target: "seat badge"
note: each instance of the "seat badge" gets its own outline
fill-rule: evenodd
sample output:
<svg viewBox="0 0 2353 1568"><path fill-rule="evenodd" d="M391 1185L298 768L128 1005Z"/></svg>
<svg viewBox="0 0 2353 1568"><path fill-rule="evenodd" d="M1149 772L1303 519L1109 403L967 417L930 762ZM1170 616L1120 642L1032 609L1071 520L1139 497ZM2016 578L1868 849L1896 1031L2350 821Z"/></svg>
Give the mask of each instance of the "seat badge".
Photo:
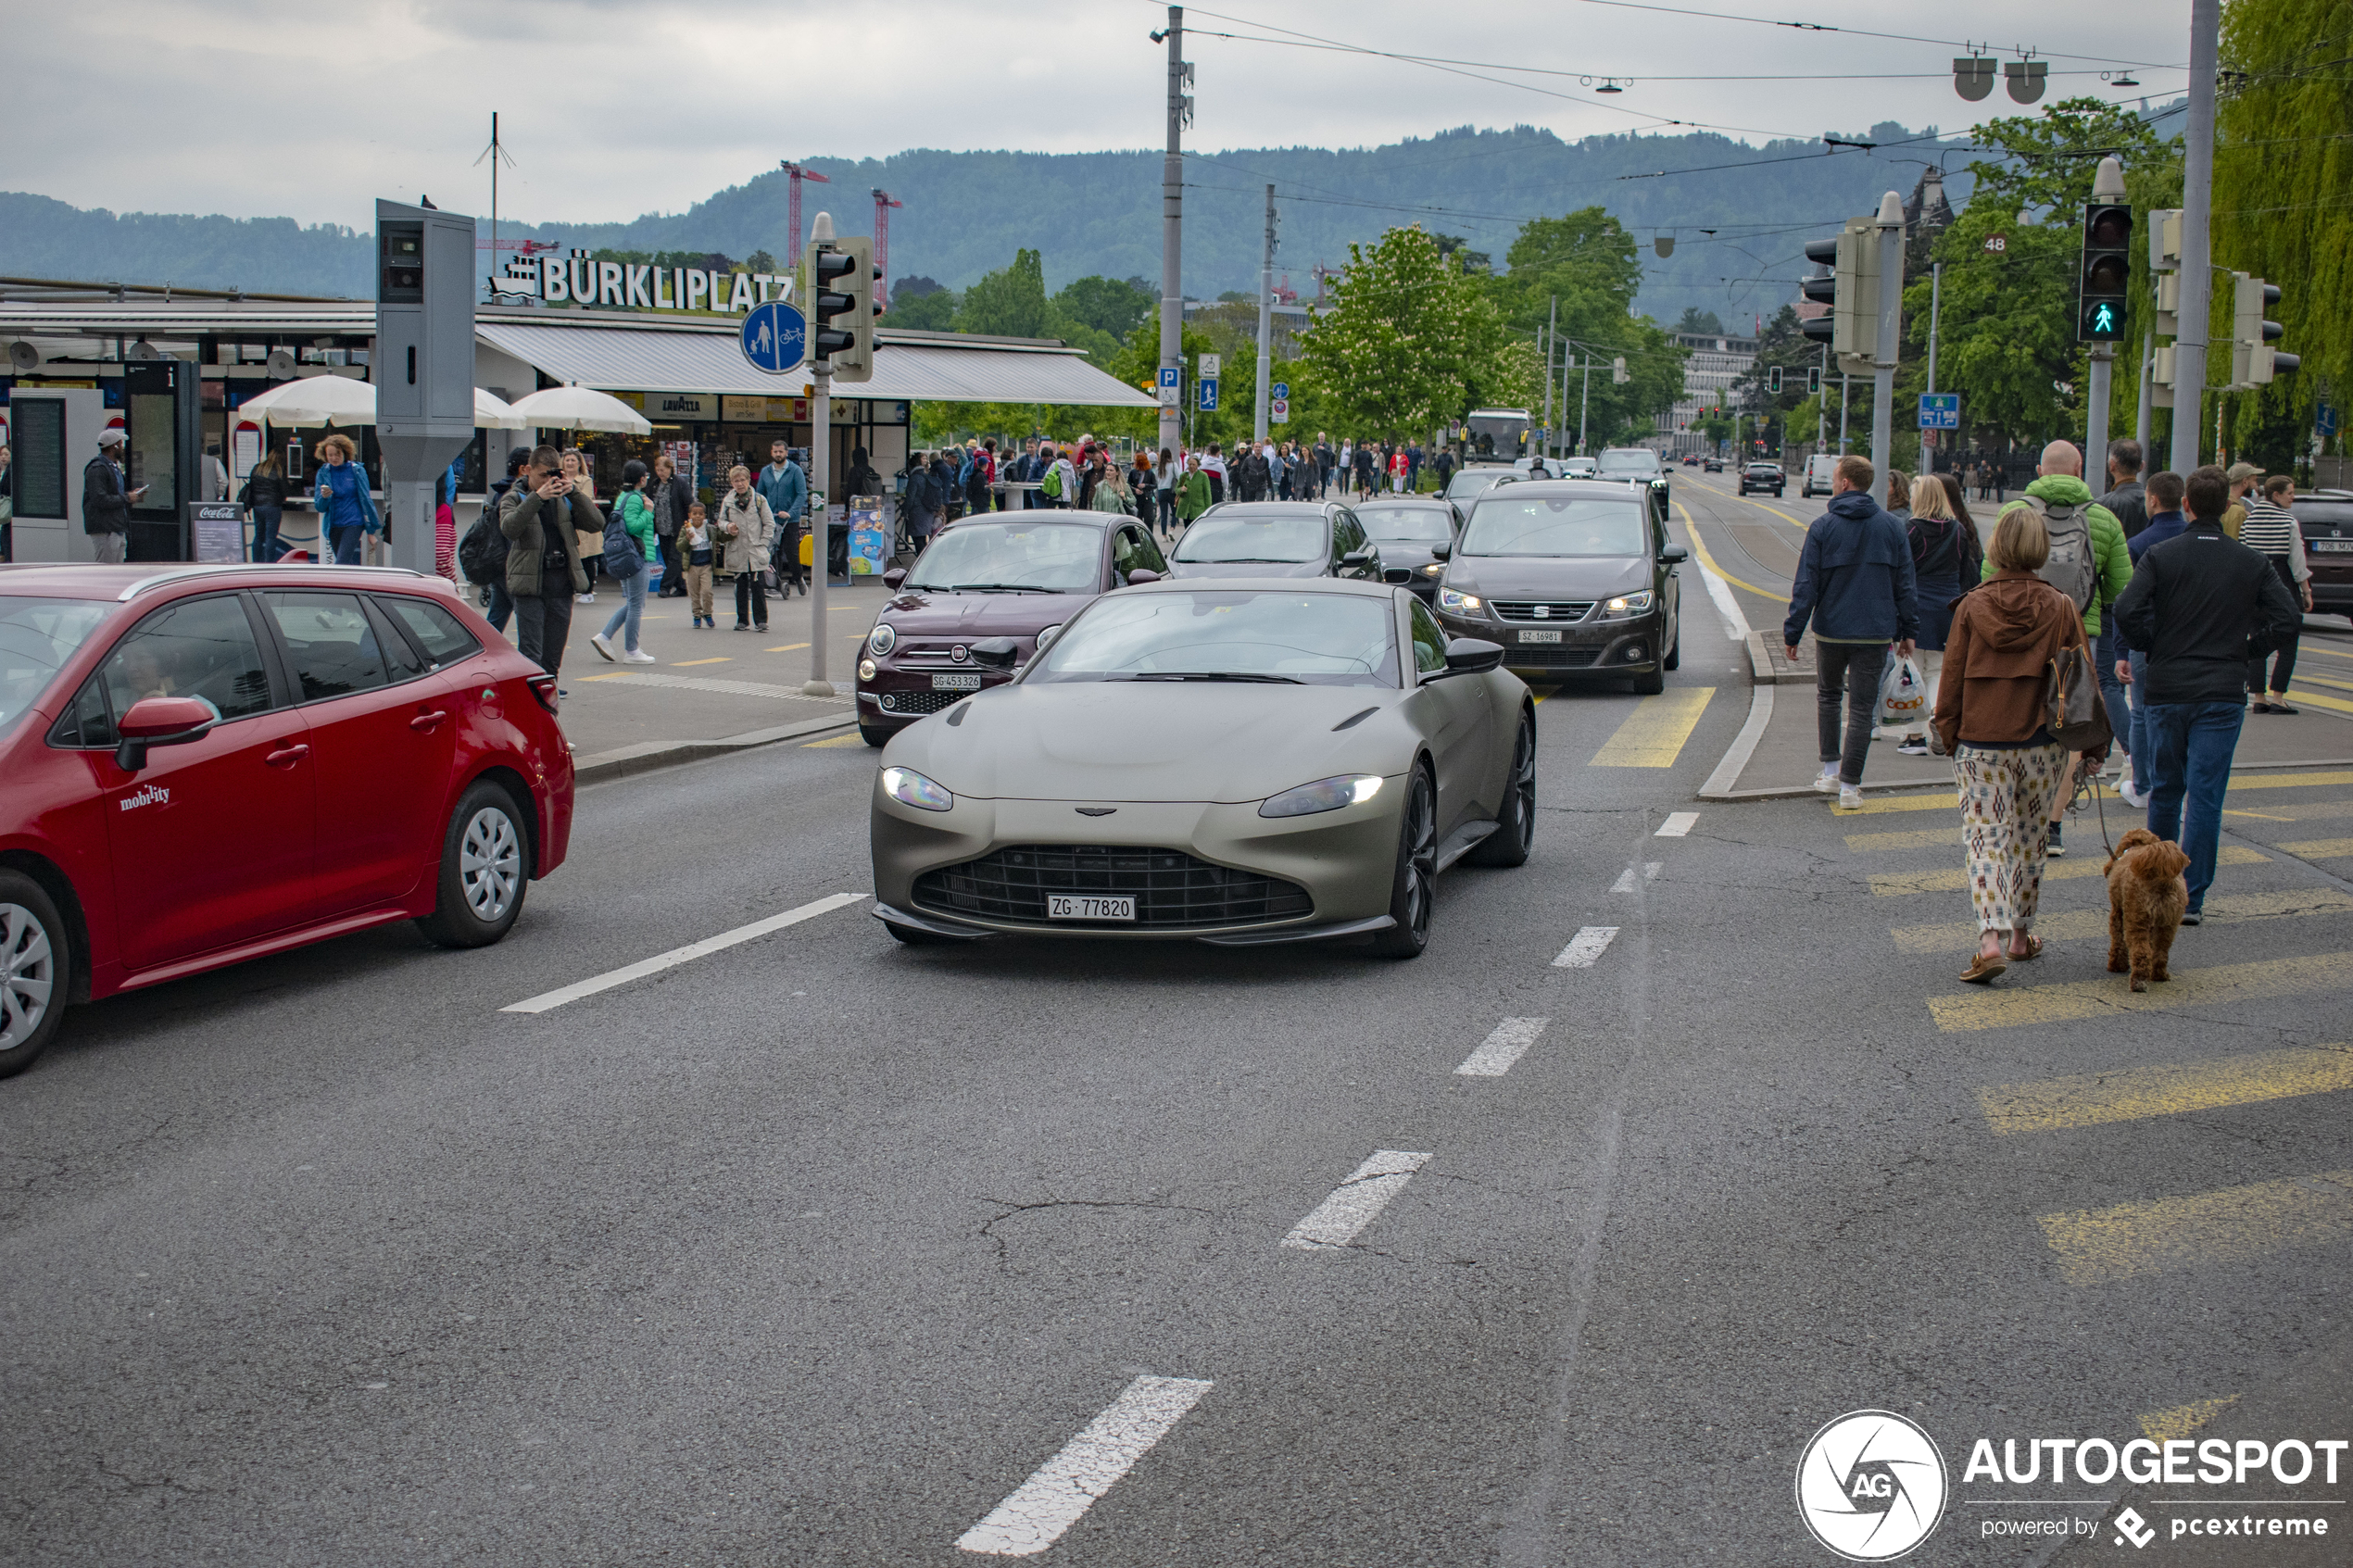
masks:
<svg viewBox="0 0 2353 1568"><path fill-rule="evenodd" d="M1539 604L1533 608L1533 616L1537 619L1549 619L1551 611L1548 605Z"/></svg>

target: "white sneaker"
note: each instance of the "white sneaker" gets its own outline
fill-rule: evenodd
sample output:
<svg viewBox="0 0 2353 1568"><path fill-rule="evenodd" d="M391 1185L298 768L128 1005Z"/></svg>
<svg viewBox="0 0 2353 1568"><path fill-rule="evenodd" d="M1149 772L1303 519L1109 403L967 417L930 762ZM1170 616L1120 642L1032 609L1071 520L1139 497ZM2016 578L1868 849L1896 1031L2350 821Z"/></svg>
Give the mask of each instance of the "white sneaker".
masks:
<svg viewBox="0 0 2353 1568"><path fill-rule="evenodd" d="M1858 810L1864 806L1864 797L1859 786L1841 784L1839 790L1838 810Z"/></svg>
<svg viewBox="0 0 2353 1568"><path fill-rule="evenodd" d="M2132 781L2128 778L2119 784L2118 792L2128 805L2137 809L2145 809L2147 805L2147 797L2136 788Z"/></svg>
<svg viewBox="0 0 2353 1568"><path fill-rule="evenodd" d="M1828 793L1839 787L1839 765L1831 764L1825 767L1821 772L1814 782L1813 788L1818 792Z"/></svg>
<svg viewBox="0 0 2353 1568"><path fill-rule="evenodd" d="M580 604L594 604L596 600L596 595L592 592L577 596L576 602Z"/></svg>
<svg viewBox="0 0 2353 1568"><path fill-rule="evenodd" d="M641 649L623 653L620 662L634 664L653 664L659 662L654 657Z"/></svg>
<svg viewBox="0 0 2353 1568"><path fill-rule="evenodd" d="M610 643L602 633L593 634L589 640L591 647L609 662L616 661L617 658Z"/></svg>

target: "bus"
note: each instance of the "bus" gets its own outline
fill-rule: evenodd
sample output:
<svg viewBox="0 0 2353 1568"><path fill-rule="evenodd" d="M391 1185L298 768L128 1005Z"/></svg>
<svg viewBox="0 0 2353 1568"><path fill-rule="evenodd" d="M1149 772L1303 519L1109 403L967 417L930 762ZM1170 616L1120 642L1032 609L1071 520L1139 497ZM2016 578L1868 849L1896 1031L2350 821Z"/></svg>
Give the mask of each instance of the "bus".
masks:
<svg viewBox="0 0 2353 1568"><path fill-rule="evenodd" d="M1509 465L1534 452L1532 420L1529 410L1516 408L1484 408L1471 410L1465 420L1465 455L1467 463L1500 463Z"/></svg>

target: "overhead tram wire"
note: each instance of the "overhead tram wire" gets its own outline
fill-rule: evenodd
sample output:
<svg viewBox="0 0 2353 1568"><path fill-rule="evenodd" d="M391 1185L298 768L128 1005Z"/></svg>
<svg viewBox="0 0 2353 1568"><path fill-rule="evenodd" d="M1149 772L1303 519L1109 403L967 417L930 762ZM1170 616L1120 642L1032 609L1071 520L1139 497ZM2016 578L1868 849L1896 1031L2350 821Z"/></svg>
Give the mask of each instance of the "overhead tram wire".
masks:
<svg viewBox="0 0 2353 1568"><path fill-rule="evenodd" d="M1842 33L1849 36L1931 44L1946 48L1973 49L1982 46L1966 42L1881 31L1830 24L1786 20L1755 16L1707 11L1649 3L1645 0L1581 0L1582 4L1702 19L1738 21L1816 33ZM2153 69L2187 70L2186 64L2125 59L2115 56L2036 49L2036 57L2091 60Z"/></svg>

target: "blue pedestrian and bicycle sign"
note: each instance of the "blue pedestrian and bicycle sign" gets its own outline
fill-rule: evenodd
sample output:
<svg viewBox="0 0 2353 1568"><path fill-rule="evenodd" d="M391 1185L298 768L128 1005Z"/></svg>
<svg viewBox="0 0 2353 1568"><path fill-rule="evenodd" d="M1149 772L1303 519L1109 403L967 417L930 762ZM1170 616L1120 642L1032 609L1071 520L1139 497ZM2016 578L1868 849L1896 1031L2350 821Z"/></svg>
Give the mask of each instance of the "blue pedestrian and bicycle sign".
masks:
<svg viewBox="0 0 2353 1568"><path fill-rule="evenodd" d="M799 368L804 362L807 339L805 318L798 308L782 301L772 301L753 307L741 326L740 342L745 359L755 369L769 375L784 375Z"/></svg>
<svg viewBox="0 0 2353 1568"><path fill-rule="evenodd" d="M1960 401L1958 394L1924 394L1919 396L1918 424L1921 430L1957 431L1960 426Z"/></svg>

